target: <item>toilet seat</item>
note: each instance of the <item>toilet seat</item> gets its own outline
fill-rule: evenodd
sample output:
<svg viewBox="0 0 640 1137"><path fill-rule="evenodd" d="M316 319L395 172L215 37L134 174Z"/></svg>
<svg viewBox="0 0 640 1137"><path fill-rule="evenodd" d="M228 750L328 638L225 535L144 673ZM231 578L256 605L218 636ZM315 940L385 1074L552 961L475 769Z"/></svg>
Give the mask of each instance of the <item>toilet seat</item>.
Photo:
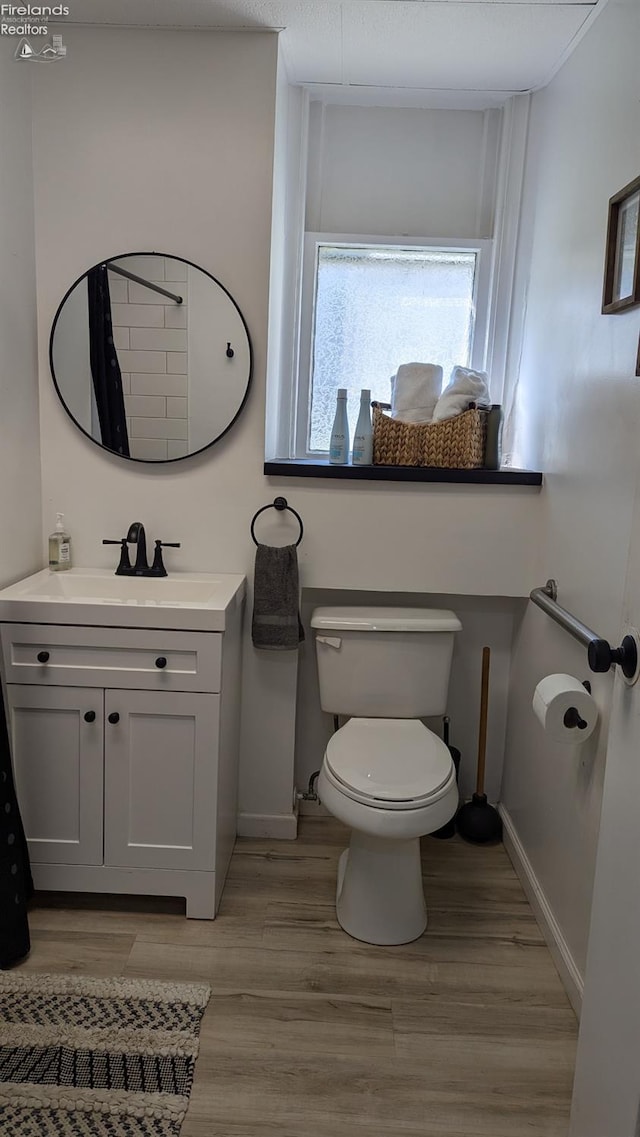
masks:
<svg viewBox="0 0 640 1137"><path fill-rule="evenodd" d="M354 800L371 807L392 810L418 809L435 801L450 789L453 765L448 746L417 719L352 718L331 737L325 755L325 773L337 789Z"/></svg>

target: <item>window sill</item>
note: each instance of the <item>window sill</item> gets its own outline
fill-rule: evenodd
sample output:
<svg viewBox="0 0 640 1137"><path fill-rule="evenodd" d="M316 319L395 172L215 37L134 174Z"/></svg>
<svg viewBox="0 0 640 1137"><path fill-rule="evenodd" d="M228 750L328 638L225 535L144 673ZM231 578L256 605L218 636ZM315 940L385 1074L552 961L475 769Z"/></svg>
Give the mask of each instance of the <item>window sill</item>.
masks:
<svg viewBox="0 0 640 1137"><path fill-rule="evenodd" d="M543 476L541 472L506 468L498 470L476 469L468 470L427 467L331 465L328 460L280 459L264 461L264 474L281 477L304 477L361 481L385 481L464 484L469 485L542 486Z"/></svg>

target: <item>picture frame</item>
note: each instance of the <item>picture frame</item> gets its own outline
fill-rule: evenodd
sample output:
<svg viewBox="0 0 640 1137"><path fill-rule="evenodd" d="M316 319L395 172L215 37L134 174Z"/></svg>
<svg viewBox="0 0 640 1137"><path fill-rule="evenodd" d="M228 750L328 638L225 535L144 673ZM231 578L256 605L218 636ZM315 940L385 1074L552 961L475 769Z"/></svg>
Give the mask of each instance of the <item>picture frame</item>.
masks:
<svg viewBox="0 0 640 1137"><path fill-rule="evenodd" d="M640 176L610 197L606 243L602 310L602 314L613 314L625 311L640 304Z"/></svg>

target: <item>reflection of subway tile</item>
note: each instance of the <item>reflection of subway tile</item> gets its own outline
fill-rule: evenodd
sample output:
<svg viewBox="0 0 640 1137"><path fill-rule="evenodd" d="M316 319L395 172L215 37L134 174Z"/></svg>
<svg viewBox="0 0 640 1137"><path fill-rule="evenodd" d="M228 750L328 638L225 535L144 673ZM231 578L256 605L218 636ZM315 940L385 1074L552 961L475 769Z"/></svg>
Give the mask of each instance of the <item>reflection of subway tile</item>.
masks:
<svg viewBox="0 0 640 1137"><path fill-rule="evenodd" d="M146 284L142 285L135 282L129 282L129 302L139 304L156 304L164 302L166 298L160 293L150 288ZM152 280L149 278L150 283L155 283L161 288L175 295L181 295L179 283L168 283L163 280ZM169 298L168 302L172 302Z"/></svg>
<svg viewBox="0 0 640 1137"><path fill-rule="evenodd" d="M168 351L166 357L167 371L171 374L187 374L187 352L172 352Z"/></svg>
<svg viewBox="0 0 640 1137"><path fill-rule="evenodd" d="M187 309L186 305L179 305L168 303L164 310L164 326L167 328L187 328Z"/></svg>
<svg viewBox="0 0 640 1137"><path fill-rule="evenodd" d="M119 360L121 369L129 372L164 373L167 369L167 356L165 352L157 351L133 350L119 352Z"/></svg>
<svg viewBox="0 0 640 1137"><path fill-rule="evenodd" d="M130 347L129 336L130 335L129 328L125 327L115 327L112 329L113 333L113 338L114 344L117 350L123 349L127 349Z"/></svg>
<svg viewBox="0 0 640 1137"><path fill-rule="evenodd" d="M130 395L125 397L125 406L127 414L131 416L150 417L166 417L166 398L158 396Z"/></svg>
<svg viewBox="0 0 640 1137"><path fill-rule="evenodd" d="M188 445L188 441L168 440L167 445L168 448L167 457L171 459L185 457L189 452Z"/></svg>
<svg viewBox="0 0 640 1137"><path fill-rule="evenodd" d="M171 397L167 399L166 413L167 417L176 418L187 418L187 397Z"/></svg>
<svg viewBox="0 0 640 1137"><path fill-rule="evenodd" d="M186 420L161 418L134 418L132 420L132 433L134 437L143 438L161 438L186 439L188 433Z"/></svg>
<svg viewBox="0 0 640 1137"><path fill-rule="evenodd" d="M160 304L152 305L141 305L112 303L112 318L113 326L140 327L153 327L162 328L164 324L164 306ZM180 325L167 325L171 327Z"/></svg>
<svg viewBox="0 0 640 1137"><path fill-rule="evenodd" d="M149 255L131 256L117 258L112 262L127 271L145 278L159 281L165 279L165 260L162 255L153 254Z"/></svg>
<svg viewBox="0 0 640 1137"><path fill-rule="evenodd" d="M179 329L151 328L132 328L130 332L132 349L180 352L186 352L187 346L187 332Z"/></svg>
<svg viewBox="0 0 640 1137"><path fill-rule="evenodd" d="M168 281L177 281L181 282L187 280L187 272L188 266L184 263L171 257L165 257L165 279Z"/></svg>
<svg viewBox="0 0 640 1137"><path fill-rule="evenodd" d="M187 375L153 374L145 374L133 373L131 377L131 393L134 394L156 396L156 395L187 396Z"/></svg>
<svg viewBox="0 0 640 1137"><path fill-rule="evenodd" d="M115 277L114 274L109 274L109 284L110 298L112 303L126 303L128 298L127 280Z"/></svg>
<svg viewBox="0 0 640 1137"><path fill-rule="evenodd" d="M163 439L151 438L139 438L135 437L130 439L130 456L134 458L145 459L166 460L168 456L167 451L167 441Z"/></svg>

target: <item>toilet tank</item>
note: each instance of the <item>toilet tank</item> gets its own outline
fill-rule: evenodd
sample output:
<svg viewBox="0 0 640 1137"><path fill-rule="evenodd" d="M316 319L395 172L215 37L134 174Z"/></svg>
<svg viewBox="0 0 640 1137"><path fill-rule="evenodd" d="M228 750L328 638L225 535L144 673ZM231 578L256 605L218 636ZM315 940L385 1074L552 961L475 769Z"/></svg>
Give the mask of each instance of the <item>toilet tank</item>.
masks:
<svg viewBox="0 0 640 1137"><path fill-rule="evenodd" d="M448 610L420 608L364 607L322 607L314 610L311 621L315 634L321 705L323 710L335 714L360 717L417 718L445 714L454 638L462 626L455 613Z"/></svg>

